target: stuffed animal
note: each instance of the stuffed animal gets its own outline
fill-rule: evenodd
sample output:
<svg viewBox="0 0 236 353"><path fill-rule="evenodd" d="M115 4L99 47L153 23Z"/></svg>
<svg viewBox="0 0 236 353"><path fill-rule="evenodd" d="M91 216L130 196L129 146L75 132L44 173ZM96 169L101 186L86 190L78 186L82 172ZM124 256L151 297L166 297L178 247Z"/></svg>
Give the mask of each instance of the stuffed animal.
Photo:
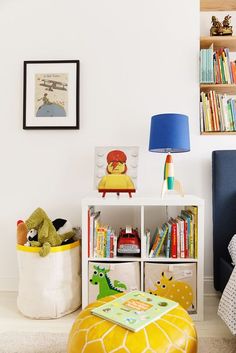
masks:
<svg viewBox="0 0 236 353"><path fill-rule="evenodd" d="M23 245L27 246L31 246L30 243L30 241L38 241L38 233L36 229L30 229L32 230L28 231L27 236L27 242Z"/></svg>
<svg viewBox="0 0 236 353"><path fill-rule="evenodd" d="M73 230L73 228L69 221L66 220L61 218L57 218L52 222L58 234L62 234ZM62 245L67 245L73 243L75 241L74 237L71 238L66 240L62 242Z"/></svg>
<svg viewBox="0 0 236 353"><path fill-rule="evenodd" d="M29 241L30 246L41 247L40 252L39 250L39 255L43 257L47 255L50 251L51 246L61 246L62 242L73 237L76 233L72 230L62 234L58 234L52 222L47 215L43 209L37 208L32 214L29 219L25 221L28 231L34 228L38 233L38 241Z"/></svg>
<svg viewBox="0 0 236 353"><path fill-rule="evenodd" d="M58 218L53 221L52 222L58 234L62 234L73 230L72 226L69 221L66 220L61 218Z"/></svg>
<svg viewBox="0 0 236 353"><path fill-rule="evenodd" d="M28 232L26 224L21 220L18 220L17 223L17 244L22 245L24 245L26 243L27 239L27 232Z"/></svg>

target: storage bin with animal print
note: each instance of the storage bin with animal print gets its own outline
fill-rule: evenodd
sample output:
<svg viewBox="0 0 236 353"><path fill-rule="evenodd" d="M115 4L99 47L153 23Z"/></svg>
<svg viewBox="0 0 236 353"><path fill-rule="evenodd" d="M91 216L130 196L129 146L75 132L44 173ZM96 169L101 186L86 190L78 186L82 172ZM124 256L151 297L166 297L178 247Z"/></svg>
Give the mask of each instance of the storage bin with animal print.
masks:
<svg viewBox="0 0 236 353"><path fill-rule="evenodd" d="M197 309L196 290L196 263L151 263L147 262L145 265L145 291L150 293L168 298L177 302L185 309L190 313L195 313Z"/></svg>
<svg viewBox="0 0 236 353"><path fill-rule="evenodd" d="M115 262L111 263L101 262L89 262L89 303L107 296L129 291L136 290L140 290L140 262L124 262L120 263Z"/></svg>

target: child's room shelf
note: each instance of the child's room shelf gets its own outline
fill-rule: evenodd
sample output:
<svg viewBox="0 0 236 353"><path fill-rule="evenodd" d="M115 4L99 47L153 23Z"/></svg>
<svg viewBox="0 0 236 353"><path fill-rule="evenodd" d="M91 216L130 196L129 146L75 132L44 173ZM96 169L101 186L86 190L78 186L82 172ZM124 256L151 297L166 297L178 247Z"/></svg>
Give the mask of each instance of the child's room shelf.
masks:
<svg viewBox="0 0 236 353"><path fill-rule="evenodd" d="M133 261L144 262L170 262L170 258L163 257L153 258L145 257L147 258L133 257L121 257L115 256L117 257L109 258L89 258L86 260L95 262L99 260L99 261L106 262L129 262ZM194 258L171 258L171 262L187 262L185 263L192 262L198 262L198 260Z"/></svg>
<svg viewBox="0 0 236 353"><path fill-rule="evenodd" d="M115 283L118 281L125 283L124 277L132 282L127 289L131 290L135 289L146 290L155 290L156 281L151 285L148 277L154 275L160 270L165 272L170 277L169 272L176 269L182 279L191 272L195 290L194 301L194 312L191 313L193 319L199 320L203 320L203 284L204 252L204 201L196 196L187 195L183 197L167 195L164 199L157 197L144 197L135 195L130 199L126 194L119 197L112 195L108 195L105 199L100 196L86 198L82 200L82 307L84 307L90 302L96 299L98 294L99 285L98 281L92 280L93 274L97 269L108 269L110 280ZM160 225L171 217L177 217L184 208L194 206L197 210L197 226L198 230L196 238L197 242L195 256L184 258L177 257L177 258L158 256L160 257L147 257L146 244L146 230L149 229L152 235L157 225ZM89 215L88 211L92 206L96 212L101 211L102 224L113 224L117 236L119 233L119 229L124 228L128 225L138 229L141 242L141 253L137 256L118 256L110 258L103 257L99 258L95 256L88 256L89 250L89 243L88 239L89 229ZM121 281L118 275L119 271L122 271ZM115 274L115 278L111 278L112 270Z"/></svg>
<svg viewBox="0 0 236 353"><path fill-rule="evenodd" d="M151 258L148 257L146 258L141 259L141 261L146 262L158 262L163 263L163 262L184 263L191 263L198 262L198 259L192 258L167 258L165 257Z"/></svg>
<svg viewBox="0 0 236 353"><path fill-rule="evenodd" d="M201 11L236 11L236 4L235 0L201 0L200 3L200 7Z"/></svg>
<svg viewBox="0 0 236 353"><path fill-rule="evenodd" d="M200 90L204 92L208 92L212 90L216 91L218 93L223 93L221 94L227 93L225 94L235 95L236 93L236 84L202 84L204 83L200 84Z"/></svg>
<svg viewBox="0 0 236 353"><path fill-rule="evenodd" d="M139 257L121 257L115 256L117 257L109 258L88 258L88 261L97 262L95 261L110 262L125 262L138 261L140 262L144 260Z"/></svg>
<svg viewBox="0 0 236 353"><path fill-rule="evenodd" d="M220 132L214 131L210 131L212 132L201 132L201 135L236 135L236 131L230 131L232 132L228 131L218 131Z"/></svg>
<svg viewBox="0 0 236 353"><path fill-rule="evenodd" d="M201 36L200 39L200 48L203 49L207 49L213 44L214 49L219 49L223 47L227 47L230 51L236 51L236 36Z"/></svg>

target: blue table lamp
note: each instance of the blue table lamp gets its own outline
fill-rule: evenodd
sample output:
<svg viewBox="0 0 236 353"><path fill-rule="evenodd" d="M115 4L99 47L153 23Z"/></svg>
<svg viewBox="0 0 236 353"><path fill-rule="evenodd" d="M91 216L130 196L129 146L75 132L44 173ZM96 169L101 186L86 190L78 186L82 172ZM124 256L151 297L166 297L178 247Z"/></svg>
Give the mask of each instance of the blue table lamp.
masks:
<svg viewBox="0 0 236 353"><path fill-rule="evenodd" d="M174 178L174 167L172 158L171 153L175 153L186 152L190 151L189 125L188 120L188 116L176 113L166 113L152 116L151 123L150 134L149 147L149 151L153 152L162 153L168 153L166 158L164 170L164 180L161 194L162 199L167 190L175 190L183 196L183 190L181 185L179 181Z"/></svg>

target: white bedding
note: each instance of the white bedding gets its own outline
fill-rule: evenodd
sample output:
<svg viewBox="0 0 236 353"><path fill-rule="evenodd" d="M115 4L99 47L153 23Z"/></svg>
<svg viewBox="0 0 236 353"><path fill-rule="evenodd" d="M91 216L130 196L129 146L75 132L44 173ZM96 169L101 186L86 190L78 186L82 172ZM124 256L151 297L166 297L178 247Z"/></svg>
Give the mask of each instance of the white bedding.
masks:
<svg viewBox="0 0 236 353"><path fill-rule="evenodd" d="M234 335L236 335L236 265L236 233L232 238L229 244L228 249L231 256L234 267L233 271L227 284L225 288L220 301L218 310L218 314L224 321Z"/></svg>

